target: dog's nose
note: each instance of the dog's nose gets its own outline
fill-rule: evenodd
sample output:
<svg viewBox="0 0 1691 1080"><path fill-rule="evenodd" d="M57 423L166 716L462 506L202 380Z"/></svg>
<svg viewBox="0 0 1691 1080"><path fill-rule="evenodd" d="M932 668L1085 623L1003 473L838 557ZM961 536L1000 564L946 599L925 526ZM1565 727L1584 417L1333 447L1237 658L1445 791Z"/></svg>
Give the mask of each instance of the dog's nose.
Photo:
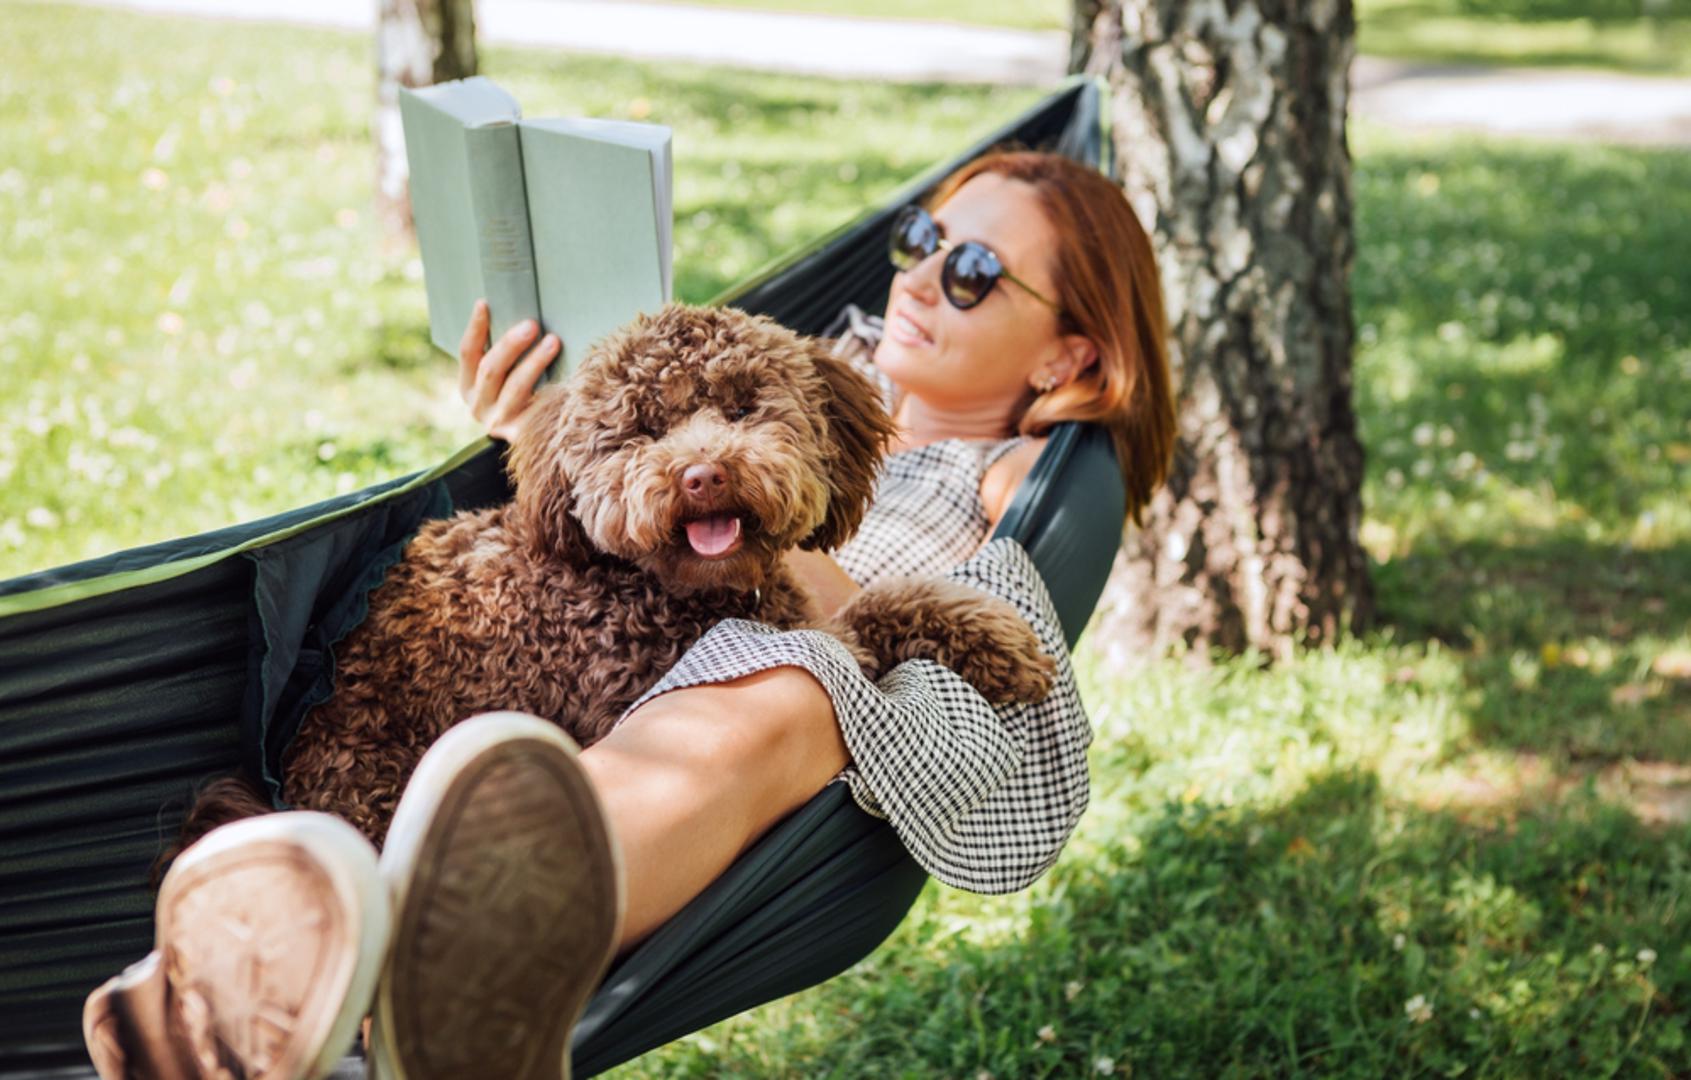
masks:
<svg viewBox="0 0 1691 1080"><path fill-rule="evenodd" d="M700 499L709 499L721 494L727 486L727 473L719 464L712 462L691 465L683 473L682 480L684 489L690 497Z"/></svg>

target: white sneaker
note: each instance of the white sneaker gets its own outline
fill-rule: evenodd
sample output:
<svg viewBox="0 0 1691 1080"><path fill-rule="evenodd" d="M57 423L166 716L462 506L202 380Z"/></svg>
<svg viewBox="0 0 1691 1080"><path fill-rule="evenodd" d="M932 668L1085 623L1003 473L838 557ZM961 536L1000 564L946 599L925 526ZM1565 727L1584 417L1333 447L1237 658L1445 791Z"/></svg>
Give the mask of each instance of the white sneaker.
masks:
<svg viewBox="0 0 1691 1080"><path fill-rule="evenodd" d="M623 919L623 867L600 802L578 760L576 745L555 725L525 714L507 712L478 715L453 727L425 754L403 794L384 844L381 866L393 897L394 943L375 1001L370 1061L380 1080L457 1080L464 1077L556 1080L570 1076L570 1034L612 958Z"/></svg>
<svg viewBox="0 0 1691 1080"><path fill-rule="evenodd" d="M94 991L84 1004L85 1045L102 1080L141 1075L169 1080L232 1075L258 1080L313 1080L328 1073L349 1047L373 993L388 941L389 910L374 848L350 825L326 814L293 811L246 819L217 828L182 853L165 876L156 904L156 950Z"/></svg>

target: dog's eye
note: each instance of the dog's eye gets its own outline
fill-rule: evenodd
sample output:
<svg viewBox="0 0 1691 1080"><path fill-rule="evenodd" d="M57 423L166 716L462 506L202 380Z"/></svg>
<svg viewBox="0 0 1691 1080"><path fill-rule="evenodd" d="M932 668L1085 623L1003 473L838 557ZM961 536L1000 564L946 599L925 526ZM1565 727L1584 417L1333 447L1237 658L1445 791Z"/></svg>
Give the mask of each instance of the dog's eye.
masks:
<svg viewBox="0 0 1691 1080"><path fill-rule="evenodd" d="M725 415L728 420L732 422L737 422L744 419L752 414L755 410L755 406L745 405L729 406L725 411Z"/></svg>

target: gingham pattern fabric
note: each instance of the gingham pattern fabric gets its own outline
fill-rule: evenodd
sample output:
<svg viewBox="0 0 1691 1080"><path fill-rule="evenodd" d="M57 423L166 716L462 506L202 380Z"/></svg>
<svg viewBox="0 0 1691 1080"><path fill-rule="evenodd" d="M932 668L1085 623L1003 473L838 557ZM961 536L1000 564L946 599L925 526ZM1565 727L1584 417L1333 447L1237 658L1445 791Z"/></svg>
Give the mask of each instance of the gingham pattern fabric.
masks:
<svg viewBox="0 0 1691 1080"><path fill-rule="evenodd" d="M979 498L980 482L985 470L1022 440L995 441L948 440L907 450L887 458L872 506L852 540L832 553L841 568L860 586L886 577L939 574L972 556L986 539L991 525Z"/></svg>
<svg viewBox="0 0 1691 1080"><path fill-rule="evenodd" d="M854 763L836 779L849 784L855 801L868 812L887 819L918 864L945 884L980 893L1009 893L1029 885L1055 861L1088 803L1088 778L1085 755L1092 734L1077 691L1055 611L1032 562L1015 540L998 538L946 576L1007 600L1025 617L1059 667L1053 692L1039 704L992 707L957 675L929 661L906 661L875 683L868 680L844 646L821 631L783 631L745 620L726 620L710 630L665 677L630 708L668 690L734 679L773 667L798 666L813 674L829 694Z"/></svg>
<svg viewBox="0 0 1691 1080"><path fill-rule="evenodd" d="M666 675L631 706L624 716L658 694L690 686L727 681L774 667L795 665L813 673L831 697L852 762L835 780L847 783L858 806L889 821L918 864L945 884L980 893L1007 893L1026 887L1054 862L1088 803L1086 752L1092 732L1079 697L1058 617L1038 572L1022 547L1010 538L984 543L989 523L978 501L981 473L1017 440L983 444L953 440L892 456L883 474L874 502L857 535L834 555L859 584L895 574L934 574L978 588L1014 605L1058 664L1054 689L1043 702L994 708L953 672L927 661L909 661L871 683L841 643L819 631L783 631L745 620L726 620L709 631ZM859 339L854 360L868 357L856 332L846 336Z"/></svg>
<svg viewBox="0 0 1691 1080"><path fill-rule="evenodd" d="M946 440L891 455L885 463L870 512L851 541L833 553L840 566L858 585L889 576L938 574L966 560L979 549L992 525L979 498L980 481L990 466L1024 440L1019 437L1002 440ZM849 304L830 330L835 340L834 355L842 357L879 386L889 411L896 411L898 390L873 364L871 357L882 330L882 321Z"/></svg>

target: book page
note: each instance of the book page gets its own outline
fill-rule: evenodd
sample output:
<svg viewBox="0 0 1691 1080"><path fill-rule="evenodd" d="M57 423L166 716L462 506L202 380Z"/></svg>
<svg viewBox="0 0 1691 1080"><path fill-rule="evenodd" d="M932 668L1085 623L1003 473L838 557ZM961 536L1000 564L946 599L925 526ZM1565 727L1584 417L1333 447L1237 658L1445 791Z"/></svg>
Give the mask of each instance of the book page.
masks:
<svg viewBox="0 0 1691 1080"><path fill-rule="evenodd" d="M527 234L518 143L512 123L519 113L516 101L488 79L476 78L400 92L400 109L405 138L412 212L425 272L431 342L444 351L455 356L476 299L495 293L506 299L495 316L518 319L536 306L532 271L513 272L513 261L501 258L492 283L484 270L485 241L496 239L482 234L489 206L503 206L506 218L521 218L520 231ZM519 226L507 220L505 240L515 243ZM511 255L496 244L491 254Z"/></svg>
<svg viewBox="0 0 1691 1080"><path fill-rule="evenodd" d="M542 317L547 329L558 334L564 345L563 367L572 372L591 345L641 312L656 311L670 296L668 245L671 233L667 168L656 157L669 144L668 128L615 121L546 120L521 122L522 148Z"/></svg>

